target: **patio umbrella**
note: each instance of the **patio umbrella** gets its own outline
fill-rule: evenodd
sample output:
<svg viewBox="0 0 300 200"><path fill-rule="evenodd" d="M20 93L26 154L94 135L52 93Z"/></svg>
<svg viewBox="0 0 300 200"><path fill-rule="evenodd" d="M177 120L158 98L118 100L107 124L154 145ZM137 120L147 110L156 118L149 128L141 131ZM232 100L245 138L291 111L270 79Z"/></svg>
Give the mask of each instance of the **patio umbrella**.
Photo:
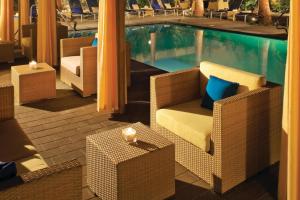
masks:
<svg viewBox="0 0 300 200"><path fill-rule="evenodd" d="M300 5L298 0L291 0L290 5L290 24L289 29L288 52L285 79L284 97L283 122L282 145L281 149L282 153L280 164L280 177L278 198L284 200L284 199L293 200L300 199L300 124L300 92L299 88L300 84L300 27Z"/></svg>
<svg viewBox="0 0 300 200"><path fill-rule="evenodd" d="M38 62L45 62L52 66L57 65L57 35L56 12L56 3L55 1L43 0L39 0L38 7L39 12L38 16L37 31L37 58Z"/></svg>
<svg viewBox="0 0 300 200"><path fill-rule="evenodd" d="M14 41L14 18L13 7L14 1L10 0L0 0L0 40Z"/></svg>
<svg viewBox="0 0 300 200"><path fill-rule="evenodd" d="M125 60L125 0L100 0L99 5L99 9L98 33L99 37L98 48L98 60L99 58L98 67L98 110L112 113L117 112L122 113L124 110L126 97L127 87L126 81Z"/></svg>

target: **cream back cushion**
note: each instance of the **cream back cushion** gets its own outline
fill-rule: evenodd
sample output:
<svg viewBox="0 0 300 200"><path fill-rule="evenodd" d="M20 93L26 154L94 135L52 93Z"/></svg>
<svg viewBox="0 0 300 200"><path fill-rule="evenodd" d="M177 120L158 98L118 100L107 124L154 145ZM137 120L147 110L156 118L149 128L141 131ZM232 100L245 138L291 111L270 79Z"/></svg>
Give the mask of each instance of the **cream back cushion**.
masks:
<svg viewBox="0 0 300 200"><path fill-rule="evenodd" d="M140 9L139 5L135 4L132 4L132 8L135 10L139 10Z"/></svg>
<svg viewBox="0 0 300 200"><path fill-rule="evenodd" d="M236 82L240 84L238 91L238 93L240 93L248 91L257 89L266 85L266 80L265 76L247 72L230 67L225 66L205 61L200 63L201 83L201 95L204 95L204 93L208 79L212 75L225 80L233 82Z"/></svg>
<svg viewBox="0 0 300 200"><path fill-rule="evenodd" d="M165 7L168 9L171 9L172 7L170 3L165 3Z"/></svg>

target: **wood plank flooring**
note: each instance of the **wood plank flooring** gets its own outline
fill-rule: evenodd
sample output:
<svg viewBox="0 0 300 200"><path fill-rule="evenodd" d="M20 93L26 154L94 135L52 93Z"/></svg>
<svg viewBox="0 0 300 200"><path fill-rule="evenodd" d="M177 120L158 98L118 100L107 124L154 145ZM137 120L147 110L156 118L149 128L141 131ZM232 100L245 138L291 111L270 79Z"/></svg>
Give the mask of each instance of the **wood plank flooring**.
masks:
<svg viewBox="0 0 300 200"><path fill-rule="evenodd" d="M87 135L94 134L96 130L106 130L126 125L126 124L141 121L149 126L149 76L163 72L153 68L141 65L132 61L132 77L133 83L129 90L129 103L125 115L113 116L96 112L96 96L85 98L81 97L58 79L57 82L57 98L33 103L22 106L16 106L16 120L22 129L36 146L41 155L45 158L46 162L50 165L63 162L72 159L78 159L83 166L83 180L82 191L84 200L91 199L98 199L90 190L86 183L85 138ZM267 169L221 196L212 192L207 184L178 163L176 163L176 195L170 199L190 200L207 199L242 199L240 200L255 199L259 200L266 199L276 199L276 195L278 174L278 166L276 165ZM0 82L10 81L10 65L4 64L0 64ZM21 64L26 61L19 60L16 64Z"/></svg>

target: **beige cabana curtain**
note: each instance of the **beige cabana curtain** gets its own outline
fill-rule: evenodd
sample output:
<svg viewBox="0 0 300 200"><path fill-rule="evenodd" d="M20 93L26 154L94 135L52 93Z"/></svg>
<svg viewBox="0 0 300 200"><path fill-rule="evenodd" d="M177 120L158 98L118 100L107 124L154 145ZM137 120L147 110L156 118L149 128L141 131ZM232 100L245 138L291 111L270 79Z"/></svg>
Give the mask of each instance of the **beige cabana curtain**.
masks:
<svg viewBox="0 0 300 200"><path fill-rule="evenodd" d="M98 36L99 40L98 45L98 111L112 112L118 112L122 113L124 110L127 85L126 83L125 62L125 20L124 16L125 2L124 0L101 0L99 3L99 13Z"/></svg>
<svg viewBox="0 0 300 200"><path fill-rule="evenodd" d="M14 41L14 16L13 5L14 1L12 0L0 0L0 40L13 41Z"/></svg>
<svg viewBox="0 0 300 200"><path fill-rule="evenodd" d="M63 6L62 1L63 0L56 0L57 7L58 9L62 9L62 4Z"/></svg>
<svg viewBox="0 0 300 200"><path fill-rule="evenodd" d="M299 0L291 0L290 9L290 24L289 33L288 50L287 65L285 79L284 109L283 112L283 125L282 148L282 153L280 165L279 197L280 200L300 200L300 14L300 7Z"/></svg>
<svg viewBox="0 0 300 200"><path fill-rule="evenodd" d="M37 61L40 62L45 62L52 66L58 65L57 64L57 37L56 14L56 2L51 0L52 1L46 0L39 0L38 7L38 12L37 35Z"/></svg>
<svg viewBox="0 0 300 200"><path fill-rule="evenodd" d="M20 23L21 27L23 25L29 24L30 20L29 19L29 11L30 9L29 0L20 0Z"/></svg>

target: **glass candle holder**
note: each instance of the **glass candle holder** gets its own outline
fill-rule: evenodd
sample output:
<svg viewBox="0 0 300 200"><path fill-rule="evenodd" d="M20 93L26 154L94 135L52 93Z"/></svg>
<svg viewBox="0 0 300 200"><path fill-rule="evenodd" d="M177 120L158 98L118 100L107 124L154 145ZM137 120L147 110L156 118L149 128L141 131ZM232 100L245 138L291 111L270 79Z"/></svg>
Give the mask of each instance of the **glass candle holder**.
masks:
<svg viewBox="0 0 300 200"><path fill-rule="evenodd" d="M122 136L124 140L130 143L134 143L138 141L137 140L136 130L130 127L128 128L126 128L122 130Z"/></svg>
<svg viewBox="0 0 300 200"><path fill-rule="evenodd" d="M37 62L33 60L34 61L29 62L29 67L32 69L36 70L38 67L37 66Z"/></svg>

